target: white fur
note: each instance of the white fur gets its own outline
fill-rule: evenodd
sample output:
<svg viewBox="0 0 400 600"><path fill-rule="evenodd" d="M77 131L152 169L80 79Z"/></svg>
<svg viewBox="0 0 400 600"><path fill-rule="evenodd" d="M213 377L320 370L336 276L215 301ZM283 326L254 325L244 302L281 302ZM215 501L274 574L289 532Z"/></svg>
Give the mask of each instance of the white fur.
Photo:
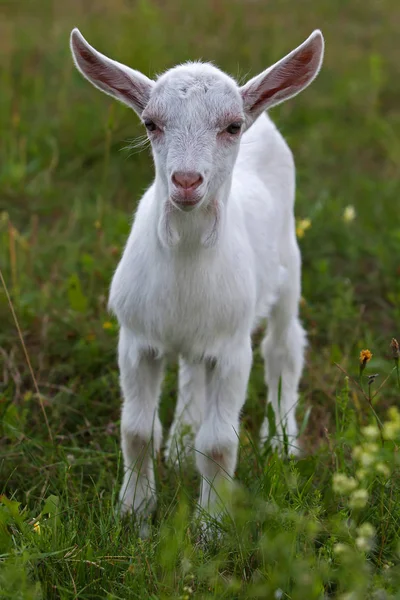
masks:
<svg viewBox="0 0 400 600"><path fill-rule="evenodd" d="M166 448L167 456L175 459L183 436L183 455L193 444L198 468L202 477L200 507L218 513L218 483L235 475L240 412L244 402L252 360L251 334L263 318L268 318L268 330L262 346L268 392L277 420L277 443L282 444L283 428L294 451L297 434L295 412L298 385L303 366L305 335L298 318L301 260L295 233L294 207L295 171L291 151L264 110L298 93L315 78L322 62L323 37L316 31L298 49L240 89L235 81L210 64L194 63L176 67L154 82L113 61L96 52L75 29L70 41L77 66L94 85L131 105L144 120L151 118L160 128L150 135L156 171L155 180L140 201L127 245L112 281L109 305L120 322L119 361L123 397L121 429L125 476L120 496L123 510L146 514L156 504L152 455L161 448L161 425L157 414L164 359L180 355L180 383L176 413ZM171 177L175 171L198 171L203 177L200 202L191 212L183 211L172 200L174 189ZM243 122L242 132L236 136L225 133L230 120ZM127 73L135 83L134 94L123 98ZM268 436L267 420L262 427L262 440ZM102 61L99 71L95 60ZM106 68L105 82L100 81Z"/></svg>

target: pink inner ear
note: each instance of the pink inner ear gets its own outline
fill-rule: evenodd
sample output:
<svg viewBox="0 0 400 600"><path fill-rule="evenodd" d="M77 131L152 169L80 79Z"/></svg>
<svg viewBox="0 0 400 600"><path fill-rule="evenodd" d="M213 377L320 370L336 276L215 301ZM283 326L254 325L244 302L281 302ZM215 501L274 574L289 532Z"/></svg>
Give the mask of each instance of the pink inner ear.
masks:
<svg viewBox="0 0 400 600"><path fill-rule="evenodd" d="M112 91L121 97L126 101L133 104L143 111L147 103L148 90L138 82L133 80L121 69L110 62L104 60L89 49L80 40L74 39L74 46L78 63L80 67L85 75L107 91Z"/></svg>
<svg viewBox="0 0 400 600"><path fill-rule="evenodd" d="M277 100L287 95L291 95L295 90L305 86L314 73L318 59L317 55L312 47L307 46L286 61L273 68L259 84L256 89L250 89L243 97L251 99L253 97L257 100L251 106L250 111L256 111L262 105L266 104L273 98Z"/></svg>

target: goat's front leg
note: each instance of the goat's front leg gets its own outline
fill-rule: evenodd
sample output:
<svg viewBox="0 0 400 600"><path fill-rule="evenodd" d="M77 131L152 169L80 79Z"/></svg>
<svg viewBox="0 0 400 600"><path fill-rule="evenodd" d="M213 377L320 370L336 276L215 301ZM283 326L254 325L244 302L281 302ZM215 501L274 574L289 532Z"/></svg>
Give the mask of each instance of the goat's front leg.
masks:
<svg viewBox="0 0 400 600"><path fill-rule="evenodd" d="M219 497L218 490L221 483L232 480L236 465L239 434L239 420L240 412L245 400L252 359L251 338L243 340L242 344L226 350L226 354L217 358L215 364L206 366L207 399L206 416L195 440L196 458L196 463L201 475L200 507L216 518L224 511L224 507Z"/></svg>
<svg viewBox="0 0 400 600"><path fill-rule="evenodd" d="M121 386L124 398L122 410L121 425L121 441L124 464L124 479L120 493L121 513L134 512L138 515L146 516L154 510L156 502L153 462L153 456L160 449L162 434L162 428L157 412L163 368L163 361L147 349L139 348L133 334L121 328L119 344L119 362Z"/></svg>

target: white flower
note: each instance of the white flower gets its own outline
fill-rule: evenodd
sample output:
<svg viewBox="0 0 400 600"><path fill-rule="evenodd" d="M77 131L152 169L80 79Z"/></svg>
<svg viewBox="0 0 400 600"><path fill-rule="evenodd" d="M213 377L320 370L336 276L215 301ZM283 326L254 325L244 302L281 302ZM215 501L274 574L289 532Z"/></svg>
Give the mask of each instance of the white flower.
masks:
<svg viewBox="0 0 400 600"><path fill-rule="evenodd" d="M345 544L341 543L338 543L334 545L333 550L334 554L339 555L341 555L347 553L349 550L349 546Z"/></svg>
<svg viewBox="0 0 400 600"><path fill-rule="evenodd" d="M350 205L346 206L343 212L343 220L345 223L349 223L353 221L354 220L356 216L356 212L354 206Z"/></svg>
<svg viewBox="0 0 400 600"><path fill-rule="evenodd" d="M400 428L398 423L390 421L384 423L383 428L383 437L387 440L396 440L399 434Z"/></svg>
<svg viewBox="0 0 400 600"><path fill-rule="evenodd" d="M374 455L372 453L365 451L361 454L360 461L361 465L364 467L368 467L372 465L375 459Z"/></svg>
<svg viewBox="0 0 400 600"><path fill-rule="evenodd" d="M364 445L365 452L366 451L373 454L378 452L379 450L379 448L377 444L372 442L370 442Z"/></svg>
<svg viewBox="0 0 400 600"><path fill-rule="evenodd" d="M358 549L365 552L371 550L372 546L372 540L368 538L361 536L356 539L356 545Z"/></svg>
<svg viewBox="0 0 400 600"><path fill-rule="evenodd" d="M354 460L359 461L363 453L363 449L362 446L356 446L353 448L352 455L354 459Z"/></svg>
<svg viewBox="0 0 400 600"><path fill-rule="evenodd" d="M364 436L370 441L375 441L379 436L379 431L377 426L375 425L370 425L363 427L361 430Z"/></svg>
<svg viewBox="0 0 400 600"><path fill-rule="evenodd" d="M378 462L375 467L376 471L384 476L384 477L389 478L390 474L390 470L388 466L385 464L381 462Z"/></svg>
<svg viewBox="0 0 400 600"><path fill-rule="evenodd" d="M349 504L350 508L355 509L360 508L364 508L366 505L368 501L368 491L365 489L360 489L353 491L350 497Z"/></svg>
<svg viewBox="0 0 400 600"><path fill-rule="evenodd" d="M368 538L372 538L375 536L376 530L370 523L366 522L361 525L361 526L357 528L357 531L358 535L364 537Z"/></svg>
<svg viewBox="0 0 400 600"><path fill-rule="evenodd" d="M368 474L367 470L363 469L358 469L356 472L356 476L359 481L361 481L365 479L368 475Z"/></svg>
<svg viewBox="0 0 400 600"><path fill-rule="evenodd" d="M357 486L357 481L353 478L348 477L342 473L335 473L333 476L333 488L334 492L341 494L348 494L354 490Z"/></svg>

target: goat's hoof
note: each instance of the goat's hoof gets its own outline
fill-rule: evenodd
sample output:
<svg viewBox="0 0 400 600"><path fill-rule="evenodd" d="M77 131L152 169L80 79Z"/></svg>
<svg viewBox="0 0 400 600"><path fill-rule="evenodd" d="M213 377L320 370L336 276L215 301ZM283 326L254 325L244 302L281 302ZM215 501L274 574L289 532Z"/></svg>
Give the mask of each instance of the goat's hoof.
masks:
<svg viewBox="0 0 400 600"><path fill-rule="evenodd" d="M128 517L132 514L132 504L119 500L115 507L115 515L120 518L124 519Z"/></svg>
<svg viewBox="0 0 400 600"><path fill-rule="evenodd" d="M134 528L137 532L139 538L144 539L148 538L150 536L151 528L151 515L148 514L135 513L130 505L124 504L119 503L116 507L115 513L117 518L121 519L125 522L133 521Z"/></svg>
<svg viewBox="0 0 400 600"><path fill-rule="evenodd" d="M138 535L140 539L146 539L150 537L151 530L151 526L149 518L145 519L140 519L137 523L138 531Z"/></svg>
<svg viewBox="0 0 400 600"><path fill-rule="evenodd" d="M301 449L298 444L298 439L294 437L288 439L287 445L283 442L281 438L274 437L271 439L268 438L260 440L260 449L263 450L268 443L272 450L277 452L282 457L286 456L295 458L299 456L301 452Z"/></svg>
<svg viewBox="0 0 400 600"><path fill-rule="evenodd" d="M207 510L198 506L195 512L194 519L194 525L197 531L197 544L201 546L208 546L220 542L224 534L225 530L223 524L224 519L227 515L226 511L222 507L218 511L215 506L215 511L208 512Z"/></svg>
<svg viewBox="0 0 400 600"><path fill-rule="evenodd" d="M211 517L201 517L198 523L198 531L197 542L199 546L209 546L216 543L220 542L224 534L224 530L219 520Z"/></svg>
<svg viewBox="0 0 400 600"><path fill-rule="evenodd" d="M297 432L297 427L289 427L283 431L280 426L277 429L274 436L270 438L269 431L269 424L267 420L265 420L262 427L260 435L260 449L263 450L268 443L273 451L277 451L279 455L283 456L296 457L300 454L301 450L299 446L299 442Z"/></svg>

